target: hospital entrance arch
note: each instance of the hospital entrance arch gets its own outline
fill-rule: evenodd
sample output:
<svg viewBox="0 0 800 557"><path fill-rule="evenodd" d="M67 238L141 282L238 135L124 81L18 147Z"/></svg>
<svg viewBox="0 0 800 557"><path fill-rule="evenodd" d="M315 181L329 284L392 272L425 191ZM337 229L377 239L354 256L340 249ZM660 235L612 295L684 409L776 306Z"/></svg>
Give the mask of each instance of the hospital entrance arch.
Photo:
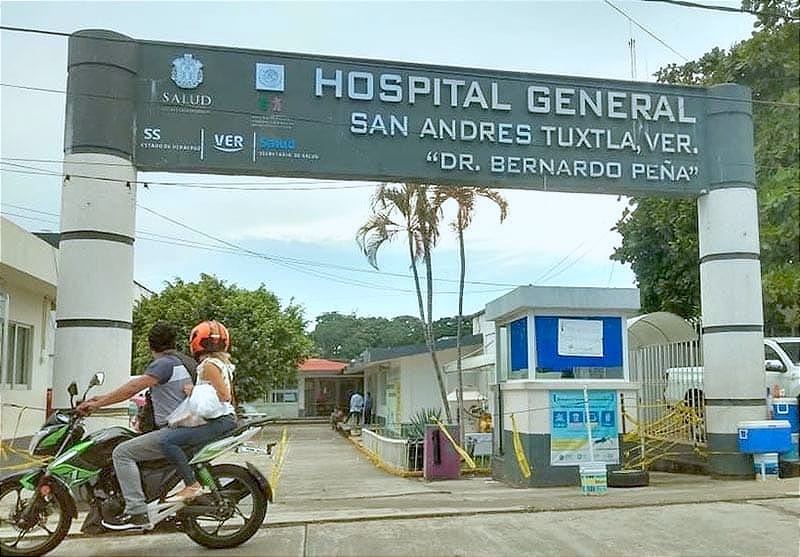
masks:
<svg viewBox="0 0 800 557"><path fill-rule="evenodd" d="M753 468L736 450L736 422L764 418L762 342L763 326L750 90L734 84L700 88L318 56L136 40L110 31L87 29L70 37L62 205L54 390L57 404L63 404L67 383L76 378L84 384L97 368L111 373L110 385L127 380L131 346L131 295L137 170L400 181L594 193L683 196L697 198L708 428L712 471L718 475L750 476Z"/></svg>

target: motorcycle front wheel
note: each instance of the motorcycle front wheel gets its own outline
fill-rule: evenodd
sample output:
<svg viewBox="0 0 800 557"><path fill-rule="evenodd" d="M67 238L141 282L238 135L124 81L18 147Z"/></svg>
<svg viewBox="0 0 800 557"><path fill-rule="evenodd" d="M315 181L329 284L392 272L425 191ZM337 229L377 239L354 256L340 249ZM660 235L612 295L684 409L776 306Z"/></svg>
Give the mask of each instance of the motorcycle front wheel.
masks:
<svg viewBox="0 0 800 557"><path fill-rule="evenodd" d="M236 547L247 541L257 532L264 520L267 511L268 501L266 495L246 468L230 464L221 464L208 469L216 483L219 495L224 502L225 512L200 515L188 514L181 516L184 532L194 541L202 546L215 549ZM214 501L215 493L197 497L190 505L209 505Z"/></svg>
<svg viewBox="0 0 800 557"><path fill-rule="evenodd" d="M5 557L34 557L43 555L56 547L68 534L72 520L71 507L68 500L69 495L63 489L53 489L48 495L36 497L36 492L25 487L18 480L11 480L0 483L0 553ZM32 513L28 512L30 505L36 505Z"/></svg>

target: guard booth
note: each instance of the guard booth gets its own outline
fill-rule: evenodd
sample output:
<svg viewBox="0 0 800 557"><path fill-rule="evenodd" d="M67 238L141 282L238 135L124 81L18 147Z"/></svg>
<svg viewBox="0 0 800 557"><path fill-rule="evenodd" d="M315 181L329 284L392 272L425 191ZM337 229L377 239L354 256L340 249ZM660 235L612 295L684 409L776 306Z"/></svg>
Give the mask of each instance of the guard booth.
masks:
<svg viewBox="0 0 800 557"><path fill-rule="evenodd" d="M629 379L626 321L639 310L639 289L623 289L527 286L516 289L486 305L486 318L495 322L497 343L497 381L492 387L493 411L496 435L492 465L494 478L520 487L578 485L580 481L578 467L590 461L607 463L609 469L618 468L621 461L623 406L628 415L635 417L638 385ZM514 446L515 435L533 474L524 478ZM588 399L588 417L586 411L585 392ZM593 441L589 445L589 429Z"/></svg>

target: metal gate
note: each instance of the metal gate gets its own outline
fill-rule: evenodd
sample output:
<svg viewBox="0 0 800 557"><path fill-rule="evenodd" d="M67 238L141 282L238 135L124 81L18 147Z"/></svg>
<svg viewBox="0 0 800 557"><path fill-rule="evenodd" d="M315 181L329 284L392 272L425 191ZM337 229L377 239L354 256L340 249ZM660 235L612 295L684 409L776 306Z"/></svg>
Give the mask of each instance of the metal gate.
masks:
<svg viewBox="0 0 800 557"><path fill-rule="evenodd" d="M644 436L671 442L684 442L696 445L706 445L705 398L703 387L703 364L701 334L701 319L687 320L696 332L696 340L644 346L630 352L630 365L631 379L641 384L640 398L638 406L638 422Z"/></svg>

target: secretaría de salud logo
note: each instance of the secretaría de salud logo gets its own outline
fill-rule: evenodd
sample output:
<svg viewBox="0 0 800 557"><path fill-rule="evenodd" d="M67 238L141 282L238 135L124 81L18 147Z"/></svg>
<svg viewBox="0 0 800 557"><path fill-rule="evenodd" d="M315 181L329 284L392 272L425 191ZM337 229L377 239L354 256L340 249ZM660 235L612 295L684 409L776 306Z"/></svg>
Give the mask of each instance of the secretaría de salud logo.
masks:
<svg viewBox="0 0 800 557"><path fill-rule="evenodd" d="M255 84L256 90L265 91L276 91L283 92L285 85L285 67L281 64L256 63L255 72Z"/></svg>
<svg viewBox="0 0 800 557"><path fill-rule="evenodd" d="M183 89L194 89L203 82L203 64L191 54L186 53L172 61L172 67L171 78L177 86Z"/></svg>

